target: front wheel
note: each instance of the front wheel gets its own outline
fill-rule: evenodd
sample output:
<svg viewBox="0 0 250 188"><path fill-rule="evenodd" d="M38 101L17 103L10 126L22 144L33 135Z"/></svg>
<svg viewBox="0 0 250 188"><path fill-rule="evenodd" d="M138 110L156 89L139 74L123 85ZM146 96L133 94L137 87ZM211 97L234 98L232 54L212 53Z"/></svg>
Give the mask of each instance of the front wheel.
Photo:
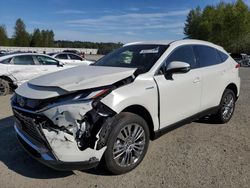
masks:
<svg viewBox="0 0 250 188"><path fill-rule="evenodd" d="M112 129L109 136L107 144L107 149L104 155L104 161L108 170L114 174L122 174L130 171L140 164L144 157L147 151L149 142L149 130L147 124L144 119L139 116L138 115L126 112L125 112L118 115L113 122Z"/></svg>
<svg viewBox="0 0 250 188"><path fill-rule="evenodd" d="M215 120L219 123L227 123L231 118L234 112L236 99L235 95L233 91L229 89L226 89L223 94L221 101L219 110L218 111L214 116Z"/></svg>

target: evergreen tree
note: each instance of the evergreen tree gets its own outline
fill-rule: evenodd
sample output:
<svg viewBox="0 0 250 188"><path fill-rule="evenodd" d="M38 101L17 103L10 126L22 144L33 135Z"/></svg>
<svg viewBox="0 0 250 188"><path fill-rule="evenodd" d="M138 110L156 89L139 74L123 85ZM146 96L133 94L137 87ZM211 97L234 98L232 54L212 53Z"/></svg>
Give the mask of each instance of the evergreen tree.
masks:
<svg viewBox="0 0 250 188"><path fill-rule="evenodd" d="M250 38L249 40L250 32L250 11L248 6L241 0L238 0L234 3L226 3L222 2L215 6L207 6L202 10L198 7L195 9L190 11L186 19L186 22L184 30L184 34L189 38L205 40L221 45L229 51L239 53L243 52L248 53L250 52Z"/></svg>
<svg viewBox="0 0 250 188"><path fill-rule="evenodd" d="M7 46L8 44L8 38L5 26L4 25L0 25L0 46Z"/></svg>
<svg viewBox="0 0 250 188"><path fill-rule="evenodd" d="M14 33L14 37L13 35L14 41L14 45L17 46L29 46L30 44L30 38L29 34L26 30L26 27L23 21L19 18L18 20L17 18L14 29L15 30Z"/></svg>
<svg viewBox="0 0 250 188"><path fill-rule="evenodd" d="M42 40L41 33L39 29L35 29L32 35L30 46L33 47L40 47L42 44Z"/></svg>

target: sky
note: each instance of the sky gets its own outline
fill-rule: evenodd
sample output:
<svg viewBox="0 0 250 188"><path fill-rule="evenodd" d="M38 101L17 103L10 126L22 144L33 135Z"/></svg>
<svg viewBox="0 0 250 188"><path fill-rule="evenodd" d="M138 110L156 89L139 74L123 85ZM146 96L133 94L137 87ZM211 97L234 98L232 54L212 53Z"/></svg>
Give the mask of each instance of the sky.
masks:
<svg viewBox="0 0 250 188"><path fill-rule="evenodd" d="M98 42L128 42L146 40L171 40L184 38L183 29L188 12L199 5L202 9L207 5L214 5L222 0L133 0L47 0L0 0L0 25L4 24L10 38L13 34L15 21L20 18L25 22L27 31L32 33L34 28L45 29L51 29L54 31L56 40L76 40ZM249 5L250 7L250 0L244 0ZM225 0L228 2L234 2L234 0Z"/></svg>

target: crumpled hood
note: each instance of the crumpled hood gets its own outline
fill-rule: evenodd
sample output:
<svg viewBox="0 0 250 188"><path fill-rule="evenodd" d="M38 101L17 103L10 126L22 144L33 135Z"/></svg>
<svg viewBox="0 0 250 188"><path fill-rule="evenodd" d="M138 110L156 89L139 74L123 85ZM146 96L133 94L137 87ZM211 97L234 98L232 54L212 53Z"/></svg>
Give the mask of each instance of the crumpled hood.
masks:
<svg viewBox="0 0 250 188"><path fill-rule="evenodd" d="M122 79L132 75L134 73L135 69L127 68L109 67L99 66L79 66L73 68L53 73L42 76L34 79L28 82L30 84L35 86L52 87L59 87L64 90L69 91L79 90L98 87L108 85L118 81Z"/></svg>
<svg viewBox="0 0 250 188"><path fill-rule="evenodd" d="M136 69L137 68L122 68L116 67L94 66L78 66L72 68L60 71L53 73L47 74L31 80L21 86L17 88L16 93L27 98L34 98L38 99L54 97L69 92L99 87L103 86L110 85L127 77L132 76Z"/></svg>

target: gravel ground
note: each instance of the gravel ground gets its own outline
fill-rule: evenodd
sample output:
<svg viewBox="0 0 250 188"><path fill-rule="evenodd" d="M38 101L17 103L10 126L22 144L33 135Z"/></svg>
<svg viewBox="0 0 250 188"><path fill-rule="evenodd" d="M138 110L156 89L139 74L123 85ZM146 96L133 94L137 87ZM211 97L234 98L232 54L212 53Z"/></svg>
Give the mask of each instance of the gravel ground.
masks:
<svg viewBox="0 0 250 188"><path fill-rule="evenodd" d="M10 96L0 97L0 187L19 187L87 187L189 187L196 188L207 187L223 187L227 188L232 187L250 187L250 84L250 68L241 68L240 72L242 80L241 95L237 103L235 114L230 122L224 125L200 123L195 122L184 126L173 131L150 143L149 149L147 154L141 165L131 172L120 176L111 176L107 174L103 170L97 169L86 171L60 172L55 171L37 162L26 154L19 145L15 137L13 126L13 120L9 105L9 100Z"/></svg>

